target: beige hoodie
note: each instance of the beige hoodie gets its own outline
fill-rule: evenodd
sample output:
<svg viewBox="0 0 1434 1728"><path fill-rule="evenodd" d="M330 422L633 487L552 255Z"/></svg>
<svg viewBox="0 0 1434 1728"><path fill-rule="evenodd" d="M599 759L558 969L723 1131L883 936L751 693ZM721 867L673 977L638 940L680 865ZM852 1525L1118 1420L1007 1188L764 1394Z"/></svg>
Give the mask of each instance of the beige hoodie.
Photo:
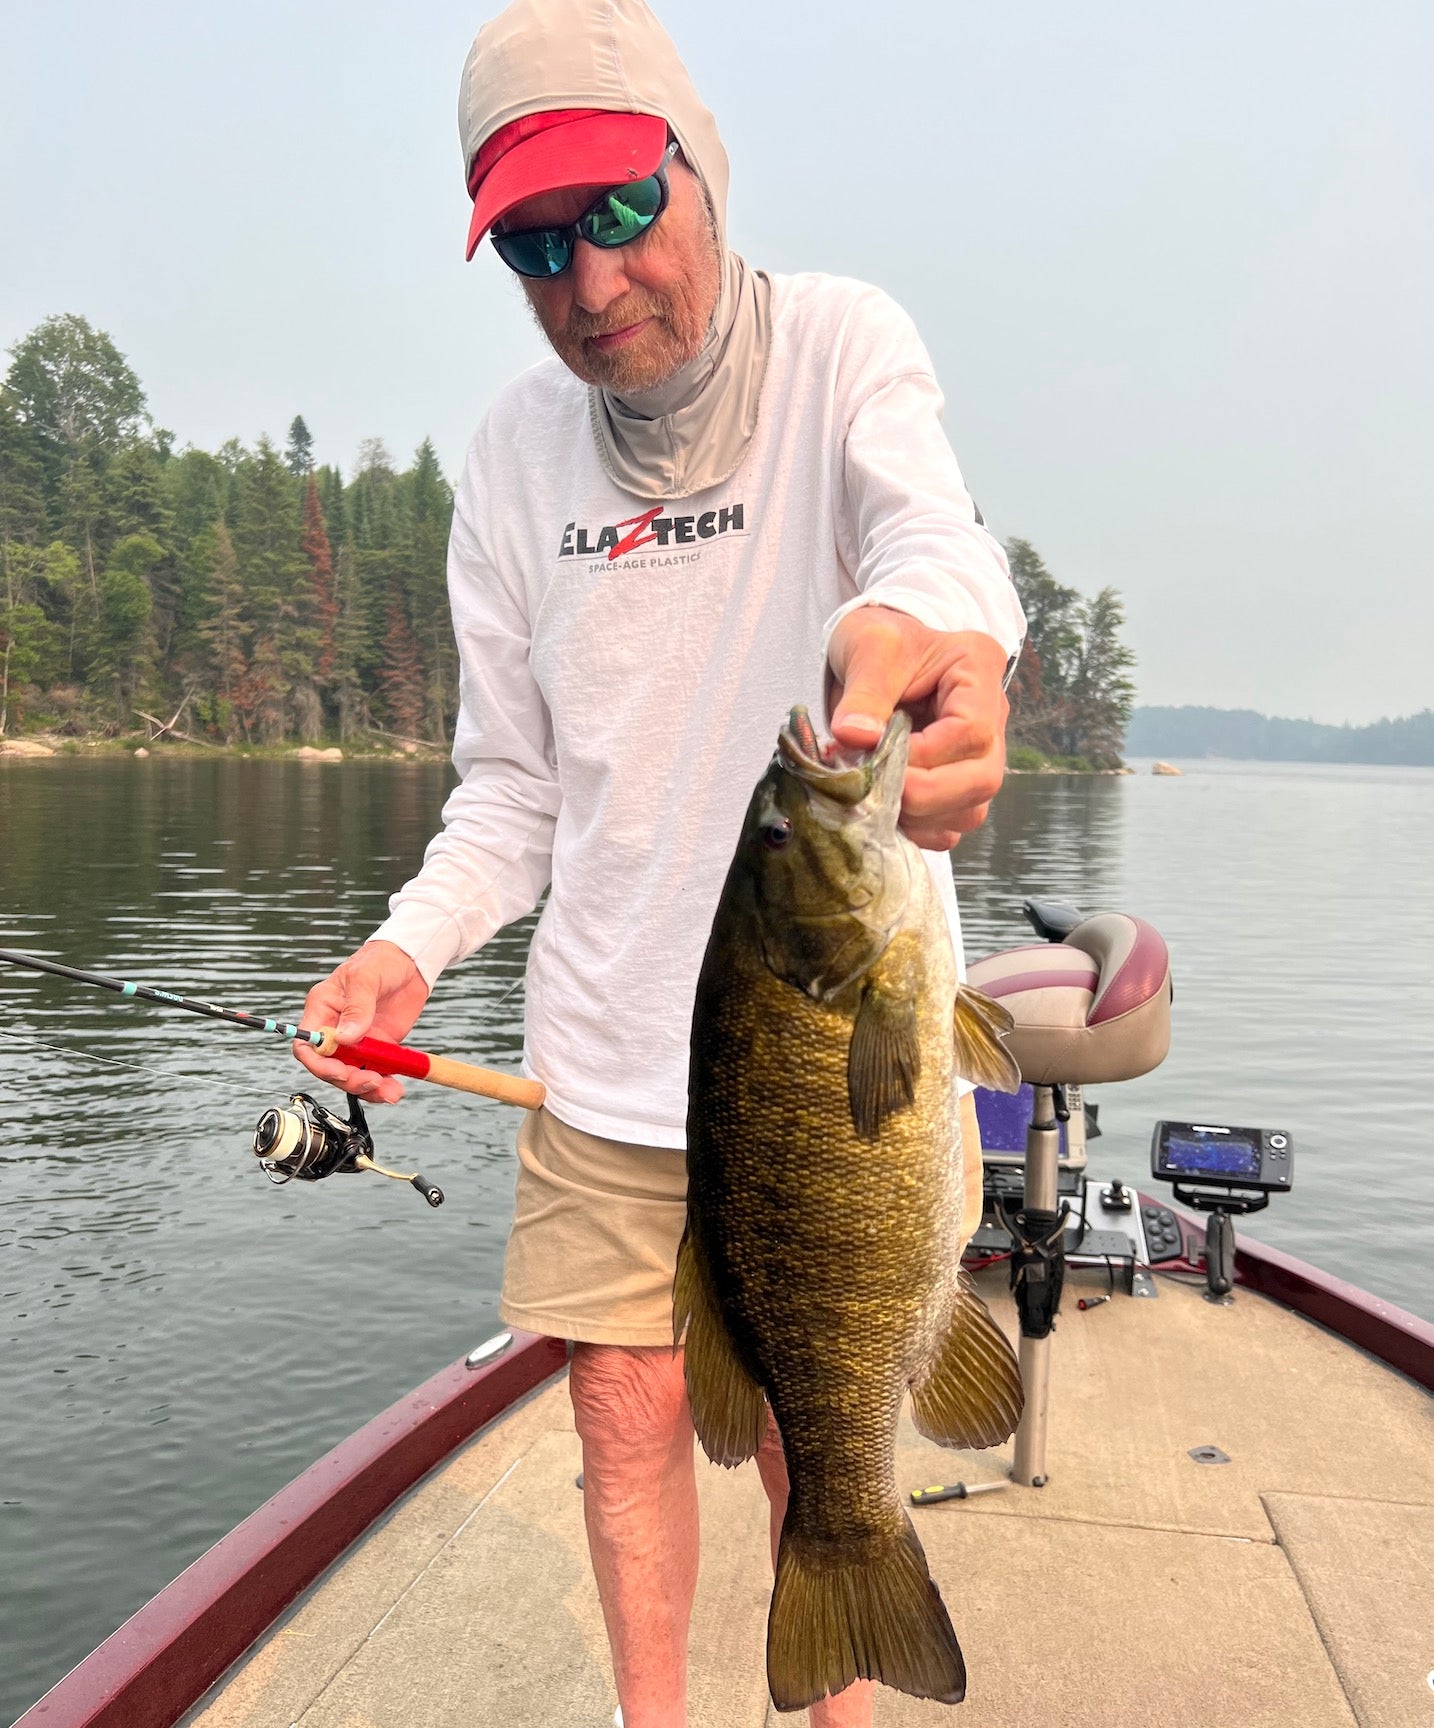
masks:
<svg viewBox="0 0 1434 1728"><path fill-rule="evenodd" d="M503 127L529 114L577 107L662 116L708 196L726 266L706 343L696 358L657 389L625 398L595 387L589 390L590 421L603 466L619 488L649 501L675 501L720 484L735 472L755 431L770 342L770 282L726 246L727 158L712 116L702 103L671 40L642 0L517 0L479 31L466 61L460 86L459 121L465 173L482 144Z"/></svg>

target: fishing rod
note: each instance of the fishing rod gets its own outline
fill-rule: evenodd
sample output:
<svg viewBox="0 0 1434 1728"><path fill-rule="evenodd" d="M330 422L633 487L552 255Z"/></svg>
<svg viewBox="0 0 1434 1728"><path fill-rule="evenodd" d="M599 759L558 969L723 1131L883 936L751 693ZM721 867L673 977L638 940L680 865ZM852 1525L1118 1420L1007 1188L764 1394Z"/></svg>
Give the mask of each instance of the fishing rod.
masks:
<svg viewBox="0 0 1434 1728"><path fill-rule="evenodd" d="M291 1022L230 1009L145 984L79 969L19 951L0 949L0 962L57 976L134 999L146 1000L310 1045L320 1053L376 1073L419 1079L536 1111L546 1095L542 1083L467 1064L407 1046L371 1037L341 1043L334 1028L306 1030ZM280 1184L292 1179L315 1181L336 1174L363 1169L411 1184L435 1207L444 1203L442 1191L418 1174L391 1171L373 1161L373 1139L357 1096L348 1094L349 1116L346 1120L301 1091L290 1095L289 1107L266 1110L256 1129L253 1149L270 1180Z"/></svg>
<svg viewBox="0 0 1434 1728"><path fill-rule="evenodd" d="M17 951L0 948L0 961L100 988L128 997L155 1002L312 1046L321 1054L376 1073L422 1080L534 1110L542 1105L546 1091L540 1082L498 1072L381 1039L366 1037L347 1043L340 1042L333 1027L307 1031L290 1022L226 1008L158 988L71 967Z"/></svg>

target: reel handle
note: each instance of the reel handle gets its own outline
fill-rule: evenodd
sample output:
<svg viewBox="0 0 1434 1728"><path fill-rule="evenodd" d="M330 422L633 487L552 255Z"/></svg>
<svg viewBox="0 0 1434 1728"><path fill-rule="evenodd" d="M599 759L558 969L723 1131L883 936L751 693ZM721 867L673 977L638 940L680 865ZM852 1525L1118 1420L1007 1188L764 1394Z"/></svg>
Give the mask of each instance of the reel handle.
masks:
<svg viewBox="0 0 1434 1728"><path fill-rule="evenodd" d="M542 1107L546 1090L540 1082L456 1061L385 1040L368 1037L349 1043L340 1043L334 1028L321 1028L318 1052L378 1073L423 1080L532 1110Z"/></svg>
<svg viewBox="0 0 1434 1728"><path fill-rule="evenodd" d="M444 1202L445 1197L442 1189L418 1173L412 1179L412 1184L424 1197L430 1206L435 1208L441 1206Z"/></svg>

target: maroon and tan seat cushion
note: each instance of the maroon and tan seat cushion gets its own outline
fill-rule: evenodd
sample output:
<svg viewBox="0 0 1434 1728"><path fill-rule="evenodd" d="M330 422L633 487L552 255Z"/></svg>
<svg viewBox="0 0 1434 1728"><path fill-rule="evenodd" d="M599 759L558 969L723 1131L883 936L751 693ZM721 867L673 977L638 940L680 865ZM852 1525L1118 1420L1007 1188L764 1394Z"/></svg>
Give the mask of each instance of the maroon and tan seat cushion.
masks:
<svg viewBox="0 0 1434 1728"><path fill-rule="evenodd" d="M1060 943L1033 944L983 958L968 967L968 982L1003 1005L1017 1022L1006 1041L1026 1081L1035 1084L1091 1084L1135 1078L1159 1065L1169 1049L1170 963L1164 940L1149 923L1126 914L1103 914L1084 921Z"/></svg>

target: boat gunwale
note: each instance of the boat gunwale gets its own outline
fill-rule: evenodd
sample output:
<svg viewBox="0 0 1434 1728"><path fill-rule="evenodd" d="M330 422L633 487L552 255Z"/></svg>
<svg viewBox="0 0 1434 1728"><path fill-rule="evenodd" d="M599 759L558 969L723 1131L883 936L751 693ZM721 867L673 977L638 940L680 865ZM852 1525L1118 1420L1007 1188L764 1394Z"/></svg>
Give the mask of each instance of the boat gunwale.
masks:
<svg viewBox="0 0 1434 1728"><path fill-rule="evenodd" d="M324 1454L219 1540L125 1622L21 1716L13 1728L167 1728L181 1718L311 1584L404 1494L482 1428L567 1366L567 1345L559 1340L512 1328L512 1343L493 1361L471 1369L464 1359L447 1366Z"/></svg>
<svg viewBox="0 0 1434 1728"><path fill-rule="evenodd" d="M514 1344L497 1360L475 1371L461 1361L437 1373L309 1467L180 1574L20 1717L12 1728L171 1728L301 1594L406 1491L484 1426L567 1365L565 1342L513 1329ZM1274 1247L1241 1238L1236 1245L1235 1281L1333 1332L1429 1390L1434 1390L1434 1324ZM1202 1271L1203 1221L1181 1209L1183 1259L1158 1269L1198 1274Z"/></svg>

